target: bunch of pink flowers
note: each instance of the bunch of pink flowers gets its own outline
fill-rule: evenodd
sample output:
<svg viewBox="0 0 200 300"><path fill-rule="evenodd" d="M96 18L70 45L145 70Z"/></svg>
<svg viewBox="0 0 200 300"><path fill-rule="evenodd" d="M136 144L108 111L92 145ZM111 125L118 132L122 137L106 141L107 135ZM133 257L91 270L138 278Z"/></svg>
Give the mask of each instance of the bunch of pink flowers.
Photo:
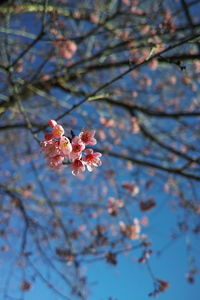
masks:
<svg viewBox="0 0 200 300"><path fill-rule="evenodd" d="M72 169L72 174L76 176L77 175L82 172L84 172L86 167L90 172L94 170L94 168L99 166L102 164L100 158L102 154L98 152L93 152L93 149L88 148L84 149L89 145L95 145L97 142L94 136L96 132L92 129L83 128L79 135L75 137L72 132L72 138L65 136L63 127L54 120L50 120L48 123L52 130L51 132L45 134L45 140L41 142L41 146L47 160L48 166L52 169L58 169L62 167L65 159Z"/></svg>
<svg viewBox="0 0 200 300"><path fill-rule="evenodd" d="M65 40L65 37L61 35L57 36L55 43L54 41L54 46L56 47L59 56L65 59L71 59L73 55L74 55L77 50L77 46L74 41L69 40Z"/></svg>

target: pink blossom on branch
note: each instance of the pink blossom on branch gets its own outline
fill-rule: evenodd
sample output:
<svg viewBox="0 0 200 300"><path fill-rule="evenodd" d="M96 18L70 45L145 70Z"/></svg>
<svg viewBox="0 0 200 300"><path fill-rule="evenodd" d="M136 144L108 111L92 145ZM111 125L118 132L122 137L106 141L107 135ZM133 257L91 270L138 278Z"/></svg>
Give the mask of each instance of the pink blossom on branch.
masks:
<svg viewBox="0 0 200 300"><path fill-rule="evenodd" d="M48 141L52 140L53 138L53 134L48 132L46 133L45 134L45 140Z"/></svg>
<svg viewBox="0 0 200 300"><path fill-rule="evenodd" d="M71 59L72 57L75 53L77 49L77 48L76 44L72 41L69 40L65 42L60 46L59 45L59 49L58 51L59 55L65 59Z"/></svg>
<svg viewBox="0 0 200 300"><path fill-rule="evenodd" d="M70 157L73 159L80 158L83 150L85 149L85 146L81 140L78 136L75 136L72 141L72 150L70 154Z"/></svg>
<svg viewBox="0 0 200 300"><path fill-rule="evenodd" d="M48 125L49 123L49 126L53 128L54 127L58 124L57 123L55 120L49 120Z"/></svg>
<svg viewBox="0 0 200 300"><path fill-rule="evenodd" d="M75 159L71 165L72 173L75 177L76 176L80 173L85 171L85 165L83 163L80 159Z"/></svg>
<svg viewBox="0 0 200 300"><path fill-rule="evenodd" d="M69 139L67 137L63 136L60 139L60 141L59 146L61 151L63 155L63 156L70 155L70 154L72 150L72 146Z"/></svg>
<svg viewBox="0 0 200 300"><path fill-rule="evenodd" d="M62 126L58 124L54 126L52 130L53 137L56 138L61 138L64 134L64 130Z"/></svg>
<svg viewBox="0 0 200 300"><path fill-rule="evenodd" d="M96 167L100 166L102 163L100 159L102 154L98 152L94 153L92 149L85 149L86 145L95 145L97 142L94 136L96 131L92 129L83 128L79 136L74 136L73 132L71 133L72 137L68 137L64 136L64 131L63 127L54 120L49 120L48 124L52 128L52 132L45 133L45 140L41 142L42 151L45 155L48 165L52 170L56 169L60 169L64 164L69 164L72 170L72 175L76 176L80 173L85 171L85 166L91 172ZM67 163L64 162L66 159ZM84 149L86 151L83 153Z"/></svg>
<svg viewBox="0 0 200 300"><path fill-rule="evenodd" d="M94 139L95 131L96 130L92 130L85 128L83 128L83 129L79 135L80 138L85 145L95 145L97 142L95 138Z"/></svg>
<svg viewBox="0 0 200 300"><path fill-rule="evenodd" d="M136 217L133 221L133 224L125 225L123 221L120 221L119 223L120 231L123 235L127 236L130 240L136 240L140 238L140 232L141 230L139 221Z"/></svg>
<svg viewBox="0 0 200 300"><path fill-rule="evenodd" d="M48 166L52 169L54 169L58 168L62 166L62 163L64 159L64 157L60 155L56 155L58 156L50 157L49 157L47 162Z"/></svg>
<svg viewBox="0 0 200 300"><path fill-rule="evenodd" d="M44 152L46 157L53 157L61 154L61 152L59 146L59 142L54 140L50 140L52 141L45 141L41 142L42 151Z"/></svg>
<svg viewBox="0 0 200 300"><path fill-rule="evenodd" d="M86 156L82 158L83 161L86 165L89 172L93 171L94 168L100 166L102 163L100 159L100 158L102 155L102 154L98 152L94 153L92 149L87 149L86 148L85 153Z"/></svg>
<svg viewBox="0 0 200 300"><path fill-rule="evenodd" d="M54 46L57 50L58 51L58 55L64 59L71 59L73 55L74 55L77 50L77 47L76 43L70 40L65 40L65 37L61 35L58 35L56 41L54 42Z"/></svg>

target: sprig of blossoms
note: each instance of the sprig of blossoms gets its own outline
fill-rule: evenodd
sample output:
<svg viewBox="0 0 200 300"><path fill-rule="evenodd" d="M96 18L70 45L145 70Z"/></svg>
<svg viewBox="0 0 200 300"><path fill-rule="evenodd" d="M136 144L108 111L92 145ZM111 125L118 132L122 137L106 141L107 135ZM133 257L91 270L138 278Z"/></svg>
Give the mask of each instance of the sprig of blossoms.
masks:
<svg viewBox="0 0 200 300"><path fill-rule="evenodd" d="M72 137L67 137L64 135L65 131L64 131L63 127L54 120L49 120L48 124L52 128L52 132L45 133L45 139L41 143L41 147L42 151L46 157L48 166L53 170L62 168L66 161L70 165L73 175L76 176L81 173L85 171L86 167L89 173L102 164L100 158L102 154L98 152L94 152L93 149L89 148L85 149L87 145L95 145L97 142L94 137L95 133L95 130L86 128L83 128L78 136L75 136L72 131Z"/></svg>

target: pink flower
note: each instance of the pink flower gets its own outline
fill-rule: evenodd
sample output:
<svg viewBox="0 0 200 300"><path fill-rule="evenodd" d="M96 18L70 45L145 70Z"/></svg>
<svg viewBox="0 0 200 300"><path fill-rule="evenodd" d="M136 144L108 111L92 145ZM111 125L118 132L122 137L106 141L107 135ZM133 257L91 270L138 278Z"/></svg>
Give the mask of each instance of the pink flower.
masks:
<svg viewBox="0 0 200 300"><path fill-rule="evenodd" d="M53 169L58 168L61 166L64 159L64 157L59 155L56 156L48 158L48 161L47 162L49 167Z"/></svg>
<svg viewBox="0 0 200 300"><path fill-rule="evenodd" d="M136 217L133 221L133 224L127 225L125 225L123 221L120 221L119 224L120 229L121 233L128 237L131 240L135 240L140 238L140 230L141 230L139 222L137 218Z"/></svg>
<svg viewBox="0 0 200 300"><path fill-rule="evenodd" d="M59 55L65 59L70 59L75 53L77 49L77 45L72 41L69 40L67 41L60 42L58 51Z"/></svg>
<svg viewBox="0 0 200 300"><path fill-rule="evenodd" d="M60 138L60 143L59 145L60 149L64 156L69 155L72 150L72 146L69 139L67 137L63 136Z"/></svg>
<svg viewBox="0 0 200 300"><path fill-rule="evenodd" d="M72 174L75 176L76 176L80 173L85 171L85 167L83 163L80 159L75 159L74 161L70 166L72 170Z"/></svg>
<svg viewBox="0 0 200 300"><path fill-rule="evenodd" d="M57 123L55 120L49 120L48 125L53 128L54 127L58 124Z"/></svg>
<svg viewBox="0 0 200 300"><path fill-rule="evenodd" d="M102 154L98 152L94 153L92 149L86 149L85 154L86 156L82 158L82 160L86 165L89 172L93 171L94 167L97 167L101 165L102 163L99 157L103 156L102 155Z"/></svg>
<svg viewBox="0 0 200 300"><path fill-rule="evenodd" d="M53 134L49 132L47 133L45 133L45 140L48 141L52 139L53 139Z"/></svg>
<svg viewBox="0 0 200 300"><path fill-rule="evenodd" d="M77 46L76 43L70 40L65 41L65 37L61 35L59 35L54 43L54 45L58 50L58 55L65 59L69 59L74 55L77 50Z"/></svg>
<svg viewBox="0 0 200 300"><path fill-rule="evenodd" d="M76 176L80 173L85 171L85 165L90 172L96 167L100 166L101 162L100 158L102 153L94 153L92 149L87 149L82 157L82 152L88 144L95 145L97 142L95 138L94 139L95 131L91 129L83 128L80 134L71 139L64 136L64 131L63 127L54 120L49 120L48 125L52 128L52 132L45 133L45 140L41 142L41 147L44 154L47 160L48 166L52 169L60 169L64 165L63 160L66 159L70 165L72 170L72 174ZM68 40L67 46L69 51L76 51L76 45L72 42ZM74 136L73 131L70 135ZM61 46L59 43L56 45ZM116 207L120 206L116 204Z"/></svg>
<svg viewBox="0 0 200 300"><path fill-rule="evenodd" d="M73 54L64 46L62 46L60 47L58 52L61 57L65 59L70 59L72 56Z"/></svg>
<svg viewBox="0 0 200 300"><path fill-rule="evenodd" d="M76 43L70 40L68 40L68 42L67 40L65 44L68 49L71 53L73 55L77 50L77 45L75 44Z"/></svg>
<svg viewBox="0 0 200 300"><path fill-rule="evenodd" d="M62 126L58 124L54 126L52 130L53 137L56 138L61 138L64 134L64 130Z"/></svg>
<svg viewBox="0 0 200 300"><path fill-rule="evenodd" d="M73 159L80 158L83 150L85 149L85 146L82 141L78 136L77 136L73 138L72 143L72 150L70 154L70 157Z"/></svg>
<svg viewBox="0 0 200 300"><path fill-rule="evenodd" d="M95 145L97 142L95 138L94 139L95 131L96 130L90 130L86 128L83 128L81 133L79 135L80 138L85 145L91 144L89 145Z"/></svg>
<svg viewBox="0 0 200 300"><path fill-rule="evenodd" d="M42 151L46 154L44 155L49 158L52 157L59 155L60 155L59 142L54 140L49 140L51 141L45 141L41 142Z"/></svg>

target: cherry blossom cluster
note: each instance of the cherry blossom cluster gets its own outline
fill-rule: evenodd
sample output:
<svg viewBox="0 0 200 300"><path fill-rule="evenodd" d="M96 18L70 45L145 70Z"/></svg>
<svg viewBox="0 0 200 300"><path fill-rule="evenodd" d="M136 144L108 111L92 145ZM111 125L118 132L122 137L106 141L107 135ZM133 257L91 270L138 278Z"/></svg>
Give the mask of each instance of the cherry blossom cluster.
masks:
<svg viewBox="0 0 200 300"><path fill-rule="evenodd" d="M73 55L74 55L77 50L77 46L74 41L69 40L65 40L65 37L61 35L59 35L58 37L57 35L56 42L55 40L54 45L58 51L58 55L63 58L66 59L71 59Z"/></svg>
<svg viewBox="0 0 200 300"><path fill-rule="evenodd" d="M52 130L52 131L45 134L45 140L41 142L42 151L45 155L48 165L52 170L61 168L64 164L64 160L69 164L72 170L72 174L75 176L85 171L86 167L89 172L94 171L94 168L99 166L102 164L100 158L102 154L98 152L93 152L93 149L88 148L84 149L89 145L95 145L97 142L95 138L94 139L95 132L93 129L83 128L79 135L76 137L72 131L72 137L67 137L64 135L65 131L64 131L63 127L54 120L50 120L48 123Z"/></svg>
<svg viewBox="0 0 200 300"><path fill-rule="evenodd" d="M141 237L140 234L141 228L139 220L136 218L134 218L133 223L134 224L126 225L125 225L123 221L120 221L119 224L120 230L122 234L126 236L131 240L136 240L140 238Z"/></svg>

